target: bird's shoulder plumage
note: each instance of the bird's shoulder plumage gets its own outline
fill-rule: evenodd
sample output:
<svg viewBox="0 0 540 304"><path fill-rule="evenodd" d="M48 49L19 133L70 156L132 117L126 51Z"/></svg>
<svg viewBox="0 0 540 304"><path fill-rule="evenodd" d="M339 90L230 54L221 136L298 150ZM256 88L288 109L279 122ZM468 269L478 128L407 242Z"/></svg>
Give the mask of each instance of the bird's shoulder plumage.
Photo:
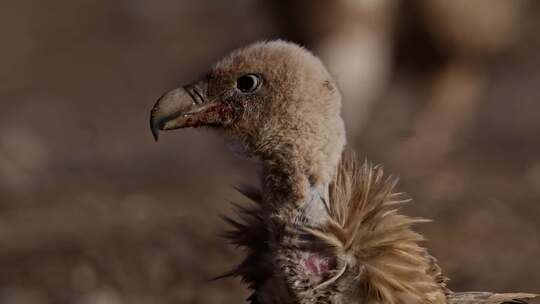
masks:
<svg viewBox="0 0 540 304"><path fill-rule="evenodd" d="M446 287L446 281L435 259L419 243L424 237L410 229L412 225L426 220L407 216L399 213L397 206L406 201L401 193L394 192L396 179L385 176L381 167L365 162L360 166L353 155L345 153L329 188L328 219L325 224L319 227L293 227L298 232L298 241L304 249L312 244L312 251L324 250L335 258L335 270L327 281L334 285L334 290L349 290L347 297L362 297L366 302L383 303L444 303L449 292ZM272 236L275 231L269 231L267 220L269 211L261 202L259 193L254 188L245 188L240 191L256 203L253 207L239 207L239 220L227 219L234 229L226 235L233 244L247 248L248 254L244 261L229 275L239 275L255 290L262 286L275 270L276 265L272 264L267 256L272 250Z"/></svg>
<svg viewBox="0 0 540 304"><path fill-rule="evenodd" d="M358 291L370 302L383 303L445 303L446 295L450 292L446 287L446 281L436 260L419 243L424 240L423 236L413 230L412 225L428 221L421 218L415 218L399 213L398 206L410 200L403 198L403 193L395 192L397 178L385 175L381 166L374 166L365 161L361 166L353 155L345 153L339 166L335 179L330 188L330 220L322 227L310 230L315 236L329 244L334 249L334 254L342 259L349 261L347 266L351 268L349 276L353 274L359 285Z"/></svg>

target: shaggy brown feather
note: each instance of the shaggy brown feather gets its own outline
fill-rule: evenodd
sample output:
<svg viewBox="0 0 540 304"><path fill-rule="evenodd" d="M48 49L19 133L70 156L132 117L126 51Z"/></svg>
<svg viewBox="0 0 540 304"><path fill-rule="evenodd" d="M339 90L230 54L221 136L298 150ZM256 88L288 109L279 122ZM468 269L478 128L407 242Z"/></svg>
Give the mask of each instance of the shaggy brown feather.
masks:
<svg viewBox="0 0 540 304"><path fill-rule="evenodd" d="M360 167L351 155L343 158L335 178L330 187L330 215L328 223L321 228L295 227L297 235L294 239L292 248L307 251L322 250L325 254L331 254L337 263L333 273L340 276L328 286L333 290L342 290L344 297L370 302L399 303L444 303L447 291L444 278L435 260L417 243L423 240L422 236L411 230L411 225L427 221L398 214L396 206L407 201L401 198L402 194L393 192L397 179L385 177L381 167L373 166L366 162ZM268 260L272 244L265 220L268 211L257 202L255 206L250 208L240 207L240 222L228 219L234 229L226 235L233 244L244 247L248 250L248 257L230 274L240 276L256 291L271 275L276 266ZM282 222L282 226L296 226L291 223ZM252 192L248 192L246 196L253 198ZM307 238L306 233L311 234L314 238ZM292 258L284 256L284 260ZM286 251L281 253L287 255Z"/></svg>
<svg viewBox="0 0 540 304"><path fill-rule="evenodd" d="M357 281L356 291L351 291L351 297L363 297L356 300L379 303L445 303L447 291L446 280L436 262L419 243L425 239L410 228L413 224L429 221L400 214L396 206L410 200L403 199L403 194L393 191L398 179L385 176L381 166L373 166L366 161L360 167L352 155L346 155L339 166L337 175L330 189L330 220L320 229L308 229L312 234L332 246L334 255L346 264L349 277ZM343 280L336 282L351 290L351 280Z"/></svg>
<svg viewBox="0 0 540 304"><path fill-rule="evenodd" d="M240 276L255 293L248 299L253 303L258 303L258 299L272 297L271 303L387 303L394 304L425 303L480 304L524 303L538 295L523 293L498 294L486 292L471 292L453 293L446 286L447 279L443 274L435 259L418 243L425 239L412 230L412 225L430 221L425 219L409 217L398 212L398 205L411 201L395 190L397 178L384 175L382 166L374 166L366 161L360 166L352 155L345 153L330 186L329 205L329 219L326 225L319 227L301 227L291 222L282 222L278 225L289 231L291 244L284 251L283 239L277 240L270 236L277 231L270 232L268 227L276 227L275 223L268 225L269 210L262 204L260 196L254 188L237 189L256 204L250 207L237 206L240 220L226 219L234 228L225 235L231 243L247 249L247 256L241 264L226 276ZM336 263L324 281L315 286L307 284L303 275L289 266L281 267L275 262L288 263L298 263L298 255L290 251L319 253L323 256L330 256ZM282 271L293 278L286 281L292 286L293 292L279 279L283 279Z"/></svg>

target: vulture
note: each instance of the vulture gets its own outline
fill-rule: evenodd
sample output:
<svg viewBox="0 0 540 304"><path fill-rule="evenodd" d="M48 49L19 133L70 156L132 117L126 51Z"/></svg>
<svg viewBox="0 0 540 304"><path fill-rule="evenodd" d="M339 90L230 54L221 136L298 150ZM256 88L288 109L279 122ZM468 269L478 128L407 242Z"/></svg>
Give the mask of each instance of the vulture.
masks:
<svg viewBox="0 0 540 304"><path fill-rule="evenodd" d="M306 49L293 43L279 40L255 43L235 51L214 65L202 79L166 93L157 101L151 111L150 126L156 141L161 130L205 127L219 131L242 150L243 155L260 160L260 187L239 189L254 202L251 207L239 207L237 219L228 219L232 229L226 235L233 244L246 248L246 258L226 276L239 276L253 292L247 300L254 304L362 303L369 304L480 304L521 303L538 295L526 293L454 292L446 286L447 280L434 258L420 244L424 237L412 229L413 225L427 220L403 215L397 210L399 205L408 201L395 189L396 179L385 175L382 168L365 161L359 163L353 153L344 149L346 141L344 123L340 114L341 96L336 83L318 58Z"/></svg>

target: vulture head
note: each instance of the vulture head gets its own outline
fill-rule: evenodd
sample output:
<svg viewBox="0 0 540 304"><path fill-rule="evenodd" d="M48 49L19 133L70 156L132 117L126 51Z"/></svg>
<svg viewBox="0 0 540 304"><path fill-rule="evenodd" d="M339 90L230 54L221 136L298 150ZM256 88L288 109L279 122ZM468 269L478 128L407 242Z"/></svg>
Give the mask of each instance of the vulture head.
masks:
<svg viewBox="0 0 540 304"><path fill-rule="evenodd" d="M340 115L341 97L335 83L319 59L298 45L282 41L273 41L254 44L234 52L213 66L205 77L193 83L167 92L156 103L151 114L151 128L156 140L160 131L191 127L207 127L223 131L246 155L258 157L262 162L265 178L263 186L268 194L272 194L273 203L292 201L300 202L308 196L309 187L327 185L333 176L345 143L345 131Z"/></svg>

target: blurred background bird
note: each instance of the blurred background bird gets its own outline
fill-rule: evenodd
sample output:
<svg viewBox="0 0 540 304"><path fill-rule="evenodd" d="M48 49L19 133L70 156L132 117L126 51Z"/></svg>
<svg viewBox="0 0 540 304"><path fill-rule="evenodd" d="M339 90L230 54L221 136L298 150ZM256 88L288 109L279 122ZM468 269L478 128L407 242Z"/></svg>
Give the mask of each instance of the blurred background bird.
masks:
<svg viewBox="0 0 540 304"><path fill-rule="evenodd" d="M256 208L239 208L243 221L228 220L235 229L227 235L232 243L246 248L249 254L239 266L227 275L240 276L254 292L248 299L250 303L266 304L275 303L396 303L520 303L537 295L522 293L497 294L483 293L452 293L446 286L446 280L436 262L419 243L424 238L411 230L411 225L424 221L399 214L395 206L404 202L394 190L395 182L385 176L380 167L373 167L367 162L359 169L354 156L343 156L345 133L341 112L341 96L334 81L320 60L308 51L293 43L279 40L255 43L234 52L220 61L200 81L166 92L154 105L150 117L150 127L156 141L161 130L205 127L223 134L247 156L260 161L260 192L245 192L246 197L256 200Z"/></svg>
<svg viewBox="0 0 540 304"><path fill-rule="evenodd" d="M254 167L233 157L214 135L188 131L168 136L156 146L147 131L148 102L167 89L190 81L230 50L257 40L284 38L308 47L323 59L342 92L349 144L363 156L401 177L400 190L408 192L417 203L405 206L407 213L433 219L437 224L421 225L416 228L431 241L427 245L452 281L447 284L454 290L537 291L540 281L539 232L540 165L538 85L540 72L539 5L534 1L406 1L392 0L284 1L127 1L51 0L45 6L34 0L2 2L0 31L6 42L0 50L0 98L5 103L0 118L0 303L183 303L242 302L249 292L234 280L207 281L239 260L240 255L216 236L227 226L216 217L235 213L226 200L249 203L228 186L254 180Z"/></svg>

